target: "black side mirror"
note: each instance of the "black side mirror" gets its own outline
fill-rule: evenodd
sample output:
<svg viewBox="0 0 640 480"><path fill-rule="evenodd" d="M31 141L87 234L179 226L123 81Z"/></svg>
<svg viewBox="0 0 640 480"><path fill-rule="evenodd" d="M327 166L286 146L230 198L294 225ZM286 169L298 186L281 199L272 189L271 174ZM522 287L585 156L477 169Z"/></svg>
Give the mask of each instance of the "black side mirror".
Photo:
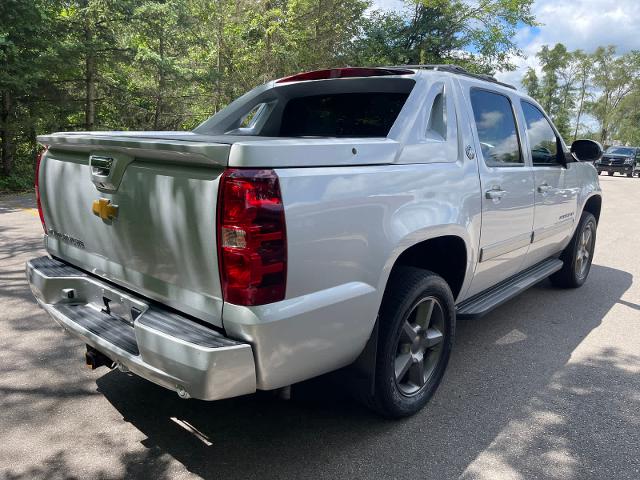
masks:
<svg viewBox="0 0 640 480"><path fill-rule="evenodd" d="M603 153L601 145L596 141L585 139L581 139L573 142L570 149L571 153L576 160L583 162L594 162L600 159Z"/></svg>

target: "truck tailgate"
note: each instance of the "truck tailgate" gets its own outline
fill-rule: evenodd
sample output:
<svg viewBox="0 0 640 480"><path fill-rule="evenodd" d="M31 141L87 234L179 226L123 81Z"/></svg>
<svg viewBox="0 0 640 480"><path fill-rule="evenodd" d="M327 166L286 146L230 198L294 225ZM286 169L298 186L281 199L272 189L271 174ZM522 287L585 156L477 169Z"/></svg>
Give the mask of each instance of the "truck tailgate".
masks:
<svg viewBox="0 0 640 480"><path fill-rule="evenodd" d="M47 232L46 245L49 253L78 267L217 326L221 326L222 298L217 261L216 234L216 203L219 178L227 162L230 145L194 141L187 135L181 137L175 133L154 133L146 137L121 131L107 134L75 134L38 137L41 143L49 145L49 149L41 163L39 177L40 192Z"/></svg>

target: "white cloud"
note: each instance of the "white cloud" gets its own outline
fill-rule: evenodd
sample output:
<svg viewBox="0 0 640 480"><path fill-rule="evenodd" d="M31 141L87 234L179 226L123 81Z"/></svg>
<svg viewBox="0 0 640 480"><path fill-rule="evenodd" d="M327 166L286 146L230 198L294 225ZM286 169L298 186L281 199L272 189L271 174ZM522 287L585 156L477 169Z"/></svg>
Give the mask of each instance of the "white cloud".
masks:
<svg viewBox="0 0 640 480"><path fill-rule="evenodd" d="M372 4L372 8L374 8L388 11L395 10L401 10L405 3L401 0L373 0Z"/></svg>
<svg viewBox="0 0 640 480"><path fill-rule="evenodd" d="M522 27L517 33L516 41L525 58L514 58L513 63L518 67L514 72L499 72L496 76L502 81L519 86L521 78L528 67L538 68L538 63L535 56L542 45L565 44L569 50L581 49L590 53L602 45L617 45L619 54L635 49L640 49L640 0L576 0L569 2L560 2L556 0L536 0L532 9L536 18L542 25L537 28Z"/></svg>
<svg viewBox="0 0 640 480"><path fill-rule="evenodd" d="M621 51L627 51L633 49L640 49L640 27L637 22L640 15L640 3L636 0L579 0L571 2L559 2L552 0L538 0L533 7L533 11L538 21L544 24L540 28L540 33L536 39L540 44L562 42L570 49L592 50L601 45L613 44L619 46Z"/></svg>
<svg viewBox="0 0 640 480"><path fill-rule="evenodd" d="M538 63L535 55L542 45L553 45L561 41L570 50L580 49L591 52L599 46L612 44L618 46L618 52L623 53L635 49L640 49L640 0L536 0L531 9L541 26L535 28L523 27L518 30L515 41L524 54L524 58L517 57L512 59L517 68L514 72L499 72L496 76L502 81L519 86L521 78L528 67L538 68ZM374 0L371 7L386 10L400 10L403 5L402 0Z"/></svg>

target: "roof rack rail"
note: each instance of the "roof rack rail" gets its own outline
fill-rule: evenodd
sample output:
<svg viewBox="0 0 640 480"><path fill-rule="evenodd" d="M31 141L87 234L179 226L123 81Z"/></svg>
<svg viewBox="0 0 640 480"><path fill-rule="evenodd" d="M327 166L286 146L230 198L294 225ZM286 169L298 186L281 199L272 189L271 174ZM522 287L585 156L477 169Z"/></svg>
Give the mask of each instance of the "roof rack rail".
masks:
<svg viewBox="0 0 640 480"><path fill-rule="evenodd" d="M498 81L495 77L489 75L472 73L458 65L452 64L426 64L422 65L402 65L390 67L380 67L383 68L397 68L418 69L422 69L447 72L462 75L487 81L515 90L517 90L515 86Z"/></svg>

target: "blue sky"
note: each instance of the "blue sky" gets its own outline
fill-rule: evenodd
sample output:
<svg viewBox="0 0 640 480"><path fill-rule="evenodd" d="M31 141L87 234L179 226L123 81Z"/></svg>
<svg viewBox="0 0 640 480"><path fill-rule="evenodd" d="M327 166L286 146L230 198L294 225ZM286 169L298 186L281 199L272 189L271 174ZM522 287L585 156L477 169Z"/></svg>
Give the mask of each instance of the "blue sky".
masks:
<svg viewBox="0 0 640 480"><path fill-rule="evenodd" d="M520 26L516 35L516 43L524 54L524 58L512 58L517 67L517 71L497 73L498 79L518 85L519 81L527 67L538 68L535 54L543 44L552 45L561 41L571 50L579 48L589 52L601 45L616 44L620 53L635 49L640 49L640 0L535 0L532 10L541 26L535 27ZM402 0L373 0L374 8L389 10L401 9L403 4Z"/></svg>

